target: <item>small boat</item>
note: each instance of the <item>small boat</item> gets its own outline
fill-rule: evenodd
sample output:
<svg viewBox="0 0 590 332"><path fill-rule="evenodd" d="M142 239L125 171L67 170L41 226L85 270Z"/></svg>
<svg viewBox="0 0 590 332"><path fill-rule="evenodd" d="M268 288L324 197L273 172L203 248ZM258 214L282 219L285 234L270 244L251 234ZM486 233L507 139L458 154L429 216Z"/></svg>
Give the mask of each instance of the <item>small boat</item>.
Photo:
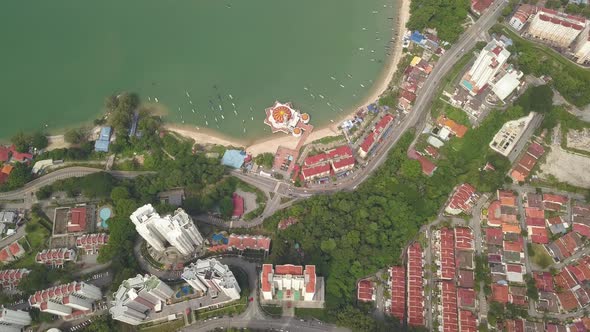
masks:
<svg viewBox="0 0 590 332"><path fill-rule="evenodd" d="M151 97L148 96L148 101L151 101Z"/></svg>
<svg viewBox="0 0 590 332"><path fill-rule="evenodd" d="M304 87L304 90L308 91L308 88L306 87Z"/></svg>
<svg viewBox="0 0 590 332"><path fill-rule="evenodd" d="M227 4L226 6L227 8L231 8L231 5Z"/></svg>
<svg viewBox="0 0 590 332"><path fill-rule="evenodd" d="M320 94L319 97L323 99L324 99L324 96Z"/></svg>
<svg viewBox="0 0 590 332"><path fill-rule="evenodd" d="M327 104L328 106L332 106L331 105L328 101Z"/></svg>
<svg viewBox="0 0 590 332"><path fill-rule="evenodd" d="M334 120L331 119L330 122L333 123L334 123Z"/></svg>
<svg viewBox="0 0 590 332"><path fill-rule="evenodd" d="M237 117L238 114L236 110L234 110L234 113Z"/></svg>
<svg viewBox="0 0 590 332"><path fill-rule="evenodd" d="M376 14L378 13L378 11L374 11L371 13Z"/></svg>
<svg viewBox="0 0 590 332"><path fill-rule="evenodd" d="M352 75L351 74L347 74L348 77L351 78L352 78Z"/></svg>
<svg viewBox="0 0 590 332"><path fill-rule="evenodd" d="M315 96L312 94L309 95L314 99L315 99Z"/></svg>
<svg viewBox="0 0 590 332"><path fill-rule="evenodd" d="M185 122L186 121L182 120L182 124L185 124Z"/></svg>
<svg viewBox="0 0 590 332"><path fill-rule="evenodd" d="M220 111L223 111L222 106L220 105L218 105Z"/></svg>
<svg viewBox="0 0 590 332"><path fill-rule="evenodd" d="M159 103L159 101L157 97L154 97L155 102L158 103Z"/></svg>
<svg viewBox="0 0 590 332"><path fill-rule="evenodd" d="M215 122L219 122L218 121L217 117L214 118Z"/></svg>
<svg viewBox="0 0 590 332"><path fill-rule="evenodd" d="M193 103L192 100L189 100L189 102L192 106Z"/></svg>
<svg viewBox="0 0 590 332"><path fill-rule="evenodd" d="M376 38L377 41L382 40L380 38Z"/></svg>
<svg viewBox="0 0 590 332"><path fill-rule="evenodd" d="M365 31L368 29L365 27L363 27L362 30Z"/></svg>
<svg viewBox="0 0 590 332"><path fill-rule="evenodd" d="M253 112L253 108L251 107L249 108L251 112Z"/></svg>
<svg viewBox="0 0 590 332"><path fill-rule="evenodd" d="M243 131L245 134L246 132L246 128L244 126Z"/></svg>
<svg viewBox="0 0 590 332"><path fill-rule="evenodd" d="M358 49L361 51L363 51L365 49L361 47L361 48Z"/></svg>
<svg viewBox="0 0 590 332"><path fill-rule="evenodd" d="M234 108L236 107L234 103L233 102L231 103Z"/></svg>
<svg viewBox="0 0 590 332"><path fill-rule="evenodd" d="M363 88L366 87L362 84L359 85Z"/></svg>
<svg viewBox="0 0 590 332"><path fill-rule="evenodd" d="M375 50L371 50L371 53L375 53Z"/></svg>
<svg viewBox="0 0 590 332"><path fill-rule="evenodd" d="M205 121L205 122L208 127L208 121Z"/></svg>
<svg viewBox="0 0 590 332"><path fill-rule="evenodd" d="M373 62L376 60L373 58L370 60Z"/></svg>
<svg viewBox="0 0 590 332"><path fill-rule="evenodd" d="M333 80L336 80L335 77L331 76L332 81Z"/></svg>
<svg viewBox="0 0 590 332"><path fill-rule="evenodd" d="M233 99L233 97L230 93L229 95L230 99L234 100Z"/></svg>
<svg viewBox="0 0 590 332"><path fill-rule="evenodd" d="M192 109L192 112L195 113L195 109Z"/></svg>
<svg viewBox="0 0 590 332"><path fill-rule="evenodd" d="M340 87L344 88L345 86L341 84L340 83Z"/></svg>
<svg viewBox="0 0 590 332"><path fill-rule="evenodd" d="M252 115L251 120L254 121L254 117Z"/></svg>
<svg viewBox="0 0 590 332"><path fill-rule="evenodd" d="M225 119L223 113L221 116L222 119Z"/></svg>
<svg viewBox="0 0 590 332"><path fill-rule="evenodd" d="M356 97L356 94L351 95L354 97Z"/></svg>

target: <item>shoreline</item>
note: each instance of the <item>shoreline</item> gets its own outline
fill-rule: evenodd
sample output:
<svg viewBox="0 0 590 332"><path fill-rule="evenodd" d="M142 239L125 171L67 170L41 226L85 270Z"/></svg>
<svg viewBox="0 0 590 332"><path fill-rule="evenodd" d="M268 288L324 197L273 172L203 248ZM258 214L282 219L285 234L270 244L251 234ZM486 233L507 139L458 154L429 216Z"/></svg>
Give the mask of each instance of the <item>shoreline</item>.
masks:
<svg viewBox="0 0 590 332"><path fill-rule="evenodd" d="M401 38L406 32L405 27L410 15L410 4L411 0L400 0L398 8L397 19L393 27L396 28L397 36L392 50L392 54L388 59L387 63L383 71L376 81L371 93L359 104L351 107L343 116L339 117L337 122L317 127L311 134L308 139L308 143L325 137L336 136L340 134L338 126L344 119L351 118L361 108L366 107L377 100L389 87L403 54ZM255 156L262 153L269 152L274 154L280 146L291 148L296 148L298 141L290 135L283 135L279 136L273 135L245 143L237 138L231 138L211 129L203 129L197 130L191 127L172 123L167 123L163 126L168 130L173 131L181 135L194 139L197 143L206 144L212 144L229 145L237 147L243 147L249 153Z"/></svg>

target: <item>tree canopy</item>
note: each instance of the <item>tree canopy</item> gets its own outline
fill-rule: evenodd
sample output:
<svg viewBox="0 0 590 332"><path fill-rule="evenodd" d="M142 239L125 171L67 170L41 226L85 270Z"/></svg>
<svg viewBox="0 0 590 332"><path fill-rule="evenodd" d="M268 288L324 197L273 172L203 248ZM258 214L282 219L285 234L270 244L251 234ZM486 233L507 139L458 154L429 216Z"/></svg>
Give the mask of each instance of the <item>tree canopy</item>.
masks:
<svg viewBox="0 0 590 332"><path fill-rule="evenodd" d="M422 31L426 28L432 28L437 30L439 39L452 43L457 40L459 36L464 30L463 25L467 17L468 11L471 3L467 0L447 0L443 1L437 0L412 0L410 7L410 18L406 26L410 30L417 30Z"/></svg>

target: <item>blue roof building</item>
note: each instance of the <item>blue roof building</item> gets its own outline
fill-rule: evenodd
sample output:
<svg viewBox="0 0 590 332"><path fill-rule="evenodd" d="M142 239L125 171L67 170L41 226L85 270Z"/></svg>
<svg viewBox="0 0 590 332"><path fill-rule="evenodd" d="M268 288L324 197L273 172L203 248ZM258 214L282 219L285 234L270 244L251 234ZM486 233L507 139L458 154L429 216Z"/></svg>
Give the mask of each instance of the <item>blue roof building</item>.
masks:
<svg viewBox="0 0 590 332"><path fill-rule="evenodd" d="M108 152L108 150L110 142L111 131L111 127L102 127L100 133L99 138L96 140L95 145L95 151L98 152Z"/></svg>
<svg viewBox="0 0 590 332"><path fill-rule="evenodd" d="M241 168L247 156L245 151L241 150L226 150L223 156L221 161L223 165L231 167L237 169Z"/></svg>
<svg viewBox="0 0 590 332"><path fill-rule="evenodd" d="M411 41L417 44L422 44L422 43L425 38L424 34L423 36L419 31L415 31L411 34L410 39Z"/></svg>

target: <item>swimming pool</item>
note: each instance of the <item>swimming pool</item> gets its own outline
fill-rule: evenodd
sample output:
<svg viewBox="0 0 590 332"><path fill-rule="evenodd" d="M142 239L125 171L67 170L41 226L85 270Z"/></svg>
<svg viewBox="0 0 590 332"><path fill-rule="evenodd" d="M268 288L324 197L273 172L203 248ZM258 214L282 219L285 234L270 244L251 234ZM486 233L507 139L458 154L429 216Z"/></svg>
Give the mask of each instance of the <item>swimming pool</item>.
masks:
<svg viewBox="0 0 590 332"><path fill-rule="evenodd" d="M102 207L99 212L99 216L101 220L101 227L106 229L108 226L106 222L111 216L112 215L112 211L110 207Z"/></svg>

